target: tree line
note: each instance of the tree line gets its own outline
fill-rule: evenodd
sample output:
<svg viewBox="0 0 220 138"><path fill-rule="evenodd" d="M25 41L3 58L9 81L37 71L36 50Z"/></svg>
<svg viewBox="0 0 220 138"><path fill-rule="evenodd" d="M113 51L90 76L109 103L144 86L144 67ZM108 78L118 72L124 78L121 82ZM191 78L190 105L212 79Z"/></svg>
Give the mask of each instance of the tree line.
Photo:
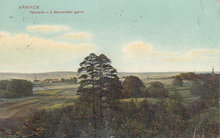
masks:
<svg viewBox="0 0 220 138"><path fill-rule="evenodd" d="M25 80L13 79L11 80L1 80L0 83L0 95L3 97L9 98L13 98L25 96L29 96L33 94L32 88L33 90L33 84L29 81Z"/></svg>

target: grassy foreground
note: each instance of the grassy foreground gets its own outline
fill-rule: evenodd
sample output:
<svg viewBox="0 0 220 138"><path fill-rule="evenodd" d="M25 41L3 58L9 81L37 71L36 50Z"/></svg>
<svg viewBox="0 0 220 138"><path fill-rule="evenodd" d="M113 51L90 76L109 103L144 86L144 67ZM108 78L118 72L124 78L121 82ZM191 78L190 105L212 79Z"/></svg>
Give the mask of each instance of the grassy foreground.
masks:
<svg viewBox="0 0 220 138"><path fill-rule="evenodd" d="M78 97L73 90L72 92L70 89L65 89L63 90L49 90L34 92L34 95L29 97L20 98L8 99L3 99L0 103L0 120L3 119L8 119L12 117L20 117L30 114L28 113L34 110L49 109L61 108L70 105L74 104L74 100L78 98Z"/></svg>

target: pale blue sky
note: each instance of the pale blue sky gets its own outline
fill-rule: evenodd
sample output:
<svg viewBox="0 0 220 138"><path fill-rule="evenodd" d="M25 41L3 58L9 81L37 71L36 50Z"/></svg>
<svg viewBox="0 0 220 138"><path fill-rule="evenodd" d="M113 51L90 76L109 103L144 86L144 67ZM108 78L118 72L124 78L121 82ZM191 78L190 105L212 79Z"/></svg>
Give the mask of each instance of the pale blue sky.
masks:
<svg viewBox="0 0 220 138"><path fill-rule="evenodd" d="M133 1L123 0L109 0L105 1L101 0L40 0L0 0L0 72L37 72L54 71L71 70L76 71L84 57L91 52L106 54L112 61L114 66L120 71L133 72L183 71L210 71L213 65L220 72L220 6L216 0L140 0ZM52 10L63 11L69 10L74 11L85 11L81 14L30 14L28 10L37 11L48 11ZM44 28L47 27L61 27L61 29L55 32L42 32L42 30L33 30L27 28L36 28L36 26ZM21 5L40 5L40 10L24 9L17 9ZM71 38L65 39L60 38L66 34L70 34ZM56 45L55 47L45 45L47 44ZM38 45L34 43L40 41ZM82 36L82 39L76 36ZM15 52L20 49L19 53Z"/></svg>

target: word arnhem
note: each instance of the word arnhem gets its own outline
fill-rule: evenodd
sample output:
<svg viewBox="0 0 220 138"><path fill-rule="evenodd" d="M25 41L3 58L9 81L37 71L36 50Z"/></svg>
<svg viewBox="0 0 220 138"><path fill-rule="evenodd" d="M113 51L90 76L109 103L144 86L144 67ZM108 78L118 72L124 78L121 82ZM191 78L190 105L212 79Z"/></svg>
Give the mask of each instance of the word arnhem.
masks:
<svg viewBox="0 0 220 138"><path fill-rule="evenodd" d="M39 5L32 5L34 6L30 5L21 5L20 7L19 5L19 9L39 9L40 8Z"/></svg>

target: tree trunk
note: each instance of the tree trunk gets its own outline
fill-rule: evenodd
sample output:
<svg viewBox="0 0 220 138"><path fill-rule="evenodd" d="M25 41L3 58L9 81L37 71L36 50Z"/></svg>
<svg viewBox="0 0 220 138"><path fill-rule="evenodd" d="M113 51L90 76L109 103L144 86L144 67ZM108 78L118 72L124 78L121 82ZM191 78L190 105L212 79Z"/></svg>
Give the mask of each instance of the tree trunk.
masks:
<svg viewBox="0 0 220 138"><path fill-rule="evenodd" d="M93 121L94 125L93 123L94 127L95 132L97 127L96 124L96 115L95 102L95 91L93 91Z"/></svg>
<svg viewBox="0 0 220 138"><path fill-rule="evenodd" d="M96 102L95 101L96 95L94 81L94 77L92 74L92 86L93 90L92 88L93 92L93 124L95 136L96 138L96 131L97 127L96 120Z"/></svg>
<svg viewBox="0 0 220 138"><path fill-rule="evenodd" d="M103 121L103 114L102 109L103 105L102 100L102 91L101 89L100 96L100 125L102 129Z"/></svg>
<svg viewBox="0 0 220 138"><path fill-rule="evenodd" d="M103 91L102 88L103 90L103 82L102 81L103 75L101 71L102 71L102 66L101 64L100 75L100 95L99 99L100 105L100 126L102 129L103 121L103 114L102 110L103 106L102 100L103 94L102 95Z"/></svg>

